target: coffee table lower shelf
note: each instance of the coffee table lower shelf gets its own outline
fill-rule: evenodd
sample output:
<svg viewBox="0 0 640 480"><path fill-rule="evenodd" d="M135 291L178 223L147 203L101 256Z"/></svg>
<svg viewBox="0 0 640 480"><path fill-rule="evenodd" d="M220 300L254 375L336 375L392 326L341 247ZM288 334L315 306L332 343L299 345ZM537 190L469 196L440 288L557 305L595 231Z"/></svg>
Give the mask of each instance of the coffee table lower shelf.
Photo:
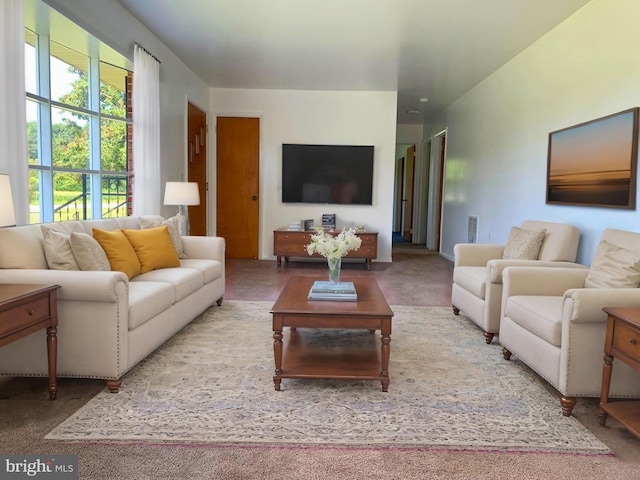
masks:
<svg viewBox="0 0 640 480"><path fill-rule="evenodd" d="M275 390L279 390L280 380L285 378L294 379L328 379L351 380L376 380L388 385L389 379L388 373L382 375L381 366L381 341L379 336L368 330L333 331L329 334L318 330L296 329L292 328L283 334L282 372L274 375ZM338 337L353 336L358 337L356 342L349 342L348 346L316 341L320 334Z"/></svg>

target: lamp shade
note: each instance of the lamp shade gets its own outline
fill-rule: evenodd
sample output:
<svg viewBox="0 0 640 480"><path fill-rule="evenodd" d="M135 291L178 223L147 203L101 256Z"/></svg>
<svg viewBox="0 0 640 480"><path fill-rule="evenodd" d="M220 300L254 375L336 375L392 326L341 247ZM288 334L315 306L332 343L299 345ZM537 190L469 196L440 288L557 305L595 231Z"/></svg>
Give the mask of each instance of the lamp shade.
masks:
<svg viewBox="0 0 640 480"><path fill-rule="evenodd" d="M11 190L10 178L8 174L0 173L0 227L9 226L13 226L16 224L14 208Z"/></svg>
<svg viewBox="0 0 640 480"><path fill-rule="evenodd" d="M199 205L200 203L198 184L197 182L167 182L165 187L164 204L167 205Z"/></svg>

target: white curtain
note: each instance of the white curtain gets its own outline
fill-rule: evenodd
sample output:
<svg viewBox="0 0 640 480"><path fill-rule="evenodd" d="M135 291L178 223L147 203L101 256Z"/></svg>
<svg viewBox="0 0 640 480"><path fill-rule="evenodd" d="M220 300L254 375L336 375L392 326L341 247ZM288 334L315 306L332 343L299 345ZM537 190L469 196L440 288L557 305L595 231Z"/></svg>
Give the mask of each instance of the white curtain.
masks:
<svg viewBox="0 0 640 480"><path fill-rule="evenodd" d="M161 206L160 145L160 110L159 87L159 62L139 45L134 46L134 66L132 103L133 111L133 168L134 172L133 185L133 215L140 215L159 214Z"/></svg>
<svg viewBox="0 0 640 480"><path fill-rule="evenodd" d="M1 0L0 5L0 172L6 173L10 175L13 199L17 224L27 224L29 220L28 181L26 124L25 63L24 55L25 47L23 0Z"/></svg>

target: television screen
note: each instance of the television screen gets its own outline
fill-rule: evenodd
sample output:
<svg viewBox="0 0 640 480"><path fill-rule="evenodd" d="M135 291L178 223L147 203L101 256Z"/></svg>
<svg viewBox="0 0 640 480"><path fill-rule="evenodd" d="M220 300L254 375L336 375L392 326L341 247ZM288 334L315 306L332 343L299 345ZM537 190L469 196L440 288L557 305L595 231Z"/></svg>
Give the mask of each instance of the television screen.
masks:
<svg viewBox="0 0 640 480"><path fill-rule="evenodd" d="M319 145L283 144L282 155L282 203L356 204L363 205L372 205L374 146L344 145Z"/></svg>

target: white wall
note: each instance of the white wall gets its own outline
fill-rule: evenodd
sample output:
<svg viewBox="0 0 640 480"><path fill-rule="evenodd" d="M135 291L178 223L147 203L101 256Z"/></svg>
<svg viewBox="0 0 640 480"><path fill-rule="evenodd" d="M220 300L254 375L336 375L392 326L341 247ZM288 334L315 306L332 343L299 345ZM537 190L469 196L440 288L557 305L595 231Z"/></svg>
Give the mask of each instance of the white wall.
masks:
<svg viewBox="0 0 640 480"><path fill-rule="evenodd" d="M447 110L447 155L443 215L442 254L453 259L453 245L466 241L468 215L479 216L479 243L504 243L510 228L528 218L571 223L582 231L578 260L589 265L603 229L610 227L640 232L640 213L635 210L545 204L548 133L563 128L640 105L640 30L637 24L640 17L640 2L633 0L594 0L452 104Z"/></svg>
<svg viewBox="0 0 640 480"><path fill-rule="evenodd" d="M160 88L161 168L162 196L165 182L186 179L187 165L186 129L187 125L187 100L208 112L209 96L209 87L198 77L152 33L134 17L116 0L106 0L87 2L80 2L76 0L45 0L48 4L118 52L132 61L134 44L138 43L161 61L160 70ZM177 207L163 207L160 214L170 216L177 212Z"/></svg>
<svg viewBox="0 0 640 480"><path fill-rule="evenodd" d="M396 127L396 143L402 145L402 144L417 145L422 142L423 127L422 125L406 124L398 124Z"/></svg>
<svg viewBox="0 0 640 480"><path fill-rule="evenodd" d="M256 116L260 118L260 230L259 259L273 259L273 230L303 219L314 219L316 225L320 225L322 213L336 213L338 227L362 224L367 230L379 232L378 261L391 262L391 238L396 130L396 92L365 92L211 89L210 105L213 125L216 116ZM374 145L374 165L373 206L282 204L281 199L281 152L283 143ZM210 157L215 166L215 138L212 137ZM215 182L211 181L210 188L215 199ZM215 226L215 218L211 217L211 224Z"/></svg>

